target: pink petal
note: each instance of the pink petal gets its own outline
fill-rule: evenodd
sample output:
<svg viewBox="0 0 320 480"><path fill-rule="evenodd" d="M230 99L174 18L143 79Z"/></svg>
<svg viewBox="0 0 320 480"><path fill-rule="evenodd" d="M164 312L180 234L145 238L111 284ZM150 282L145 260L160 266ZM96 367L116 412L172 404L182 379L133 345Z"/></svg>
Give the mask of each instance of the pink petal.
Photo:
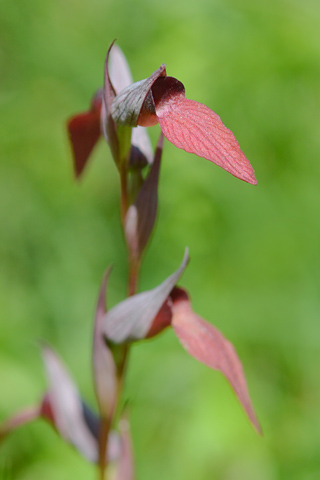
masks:
<svg viewBox="0 0 320 480"><path fill-rule="evenodd" d="M156 113L162 131L166 138L177 147L211 161L236 177L252 184L257 184L253 168L241 150L237 141L232 132L224 126L219 116L203 104L185 98L184 87L179 81L171 77L160 77L152 87L152 91L156 108Z"/></svg>
<svg viewBox="0 0 320 480"><path fill-rule="evenodd" d="M111 46L109 58L109 68L110 78L116 92L118 93L129 85L133 83L133 81L129 65L127 61L125 56L120 47L113 42Z"/></svg>
<svg viewBox="0 0 320 480"><path fill-rule="evenodd" d="M91 432L85 419L83 413L83 405L76 386L68 371L54 351L45 345L42 350L45 365L50 385L49 390L49 400L52 418L54 419L56 429L60 433L61 437L73 444L82 454L87 459L94 462L96 461L98 452L96 439Z"/></svg>
<svg viewBox="0 0 320 480"><path fill-rule="evenodd" d="M172 310L173 310L172 326L179 340L188 353L199 361L213 369L218 370L225 376L230 383L249 418L259 433L261 433L261 429L252 406L241 362L232 344L222 335L220 331L197 315L192 311L189 299L187 294L183 289L175 288L172 294L173 304Z"/></svg>

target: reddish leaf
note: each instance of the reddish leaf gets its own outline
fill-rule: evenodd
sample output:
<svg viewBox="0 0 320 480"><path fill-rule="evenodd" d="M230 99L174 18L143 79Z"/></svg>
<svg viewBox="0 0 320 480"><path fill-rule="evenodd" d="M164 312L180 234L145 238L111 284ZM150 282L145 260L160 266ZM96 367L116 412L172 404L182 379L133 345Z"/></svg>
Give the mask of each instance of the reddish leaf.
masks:
<svg viewBox="0 0 320 480"><path fill-rule="evenodd" d="M95 391L100 413L102 417L107 418L111 416L113 410L117 392L116 367L111 353L102 335L103 321L106 311L106 288L111 268L109 268L106 272L103 279L99 295L96 312L95 320L93 346L93 367Z"/></svg>
<svg viewBox="0 0 320 480"><path fill-rule="evenodd" d="M67 125L73 152L74 168L76 176L79 177L81 174L94 147L99 139L101 133L100 128L100 115L102 99L100 93L94 97L91 109L87 112L81 113L74 116L69 120Z"/></svg>
<svg viewBox="0 0 320 480"><path fill-rule="evenodd" d="M172 309L173 313L172 326L179 340L188 353L199 361L213 369L218 370L227 378L251 421L260 434L262 430L256 417L251 403L243 370L241 363L233 346L221 333L220 331L197 315L192 311L189 299L187 293L182 289L177 288L172 292L173 305Z"/></svg>
<svg viewBox="0 0 320 480"><path fill-rule="evenodd" d="M161 133L158 143L153 164L152 165L148 176L144 182L141 188L134 204L130 206L127 212L125 222L125 231L127 242L133 257L139 259L141 256L149 239L151 233L156 219L158 203L158 184L163 142L163 137Z"/></svg>
<svg viewBox="0 0 320 480"><path fill-rule="evenodd" d="M151 290L134 295L121 302L105 314L103 329L106 339L113 343L118 344L129 341L138 340L145 338L149 331L153 322L159 311L183 272L189 260L188 249L186 249L182 263L177 271L175 272L157 287Z"/></svg>
<svg viewBox="0 0 320 480"><path fill-rule="evenodd" d="M157 78L152 88L152 92L156 108L156 114L162 131L165 137L177 147L211 161L224 169L236 177L252 184L257 184L253 169L241 149L232 132L224 126L219 116L203 104L185 98L185 91L182 83L171 77Z"/></svg>

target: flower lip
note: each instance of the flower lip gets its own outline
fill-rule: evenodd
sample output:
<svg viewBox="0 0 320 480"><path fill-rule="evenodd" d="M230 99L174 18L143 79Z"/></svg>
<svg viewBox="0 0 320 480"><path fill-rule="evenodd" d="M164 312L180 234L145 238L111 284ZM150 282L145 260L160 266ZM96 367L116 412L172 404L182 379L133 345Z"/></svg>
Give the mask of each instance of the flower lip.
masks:
<svg viewBox="0 0 320 480"><path fill-rule="evenodd" d="M185 88L182 82L173 77L167 76L165 77L159 77L154 83L151 89L153 97L156 110L156 113L160 112L164 108L170 105L170 103L176 101L181 96L185 97Z"/></svg>

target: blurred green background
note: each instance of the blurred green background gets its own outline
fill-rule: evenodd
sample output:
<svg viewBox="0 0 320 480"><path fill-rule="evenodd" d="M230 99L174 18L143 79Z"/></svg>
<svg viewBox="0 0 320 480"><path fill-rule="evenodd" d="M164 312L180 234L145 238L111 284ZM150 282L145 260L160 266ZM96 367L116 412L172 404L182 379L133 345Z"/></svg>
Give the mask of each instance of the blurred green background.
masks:
<svg viewBox="0 0 320 480"><path fill-rule="evenodd" d="M80 185L73 181L70 150L65 130L66 117L87 107L94 91L102 84L104 59L109 43L116 37L131 65L135 81L148 76L164 61L168 73L185 83L187 97L209 105L233 131L256 172L258 187L245 184L203 159L187 154L166 142L161 175L159 220L153 242L146 254L140 289L154 287L179 266L186 245L190 247L191 261L181 283L190 290L195 311L214 324L233 342L244 364L252 398L265 433L258 438L224 378L188 357L171 331L133 348L126 391L130 404L138 480L312 480L320 477L320 218L320 3L315 0L241 0L165 0L161 2L142 0L51 0L1 1L0 24L1 114L0 211L0 316L0 419L5 418L23 406L36 403L46 385L37 342L43 338L52 344L66 361L86 399L94 406L90 362L93 313L101 277L107 265L114 264L109 290L110 306L125 296L126 261L118 215L118 178L107 147L101 142ZM41 421L15 432L0 448L0 478L8 480L94 479L97 473ZM154 126L150 133L155 143L160 129Z"/></svg>

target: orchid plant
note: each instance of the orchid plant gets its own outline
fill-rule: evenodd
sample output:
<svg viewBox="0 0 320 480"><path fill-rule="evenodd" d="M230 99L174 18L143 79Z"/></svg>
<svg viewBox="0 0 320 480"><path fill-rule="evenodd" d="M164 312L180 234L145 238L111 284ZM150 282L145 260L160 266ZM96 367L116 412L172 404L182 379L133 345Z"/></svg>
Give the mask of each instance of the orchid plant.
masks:
<svg viewBox="0 0 320 480"><path fill-rule="evenodd" d="M102 135L107 142L120 176L121 204L121 220L128 253L128 297L108 311L106 305L106 289L111 270L109 267L103 278L98 298L93 333L93 380L98 409L98 413L93 412L83 401L74 381L59 357L48 344L41 346L48 379L48 388L39 404L34 407L23 410L0 426L0 439L19 426L38 417L46 419L62 438L73 445L86 459L97 464L100 479L129 480L134 479L134 466L130 436L128 412L123 409L121 400L131 343L154 337L168 327L172 327L183 348L193 357L214 370L218 370L227 378L254 427L260 433L260 427L251 403L242 366L233 345L212 325L193 312L189 293L177 284L189 261L188 248L178 269L155 288L138 293L138 280L142 258L157 216L159 176L164 136L177 147L211 161L236 177L249 183L256 184L253 168L246 158L232 132L224 126L218 115L204 105L186 98L183 83L166 75L166 65L161 65L149 78L133 83L127 62L120 48L112 43L106 57L104 86L94 96L88 111L73 116L68 122L68 129L73 155L75 175L79 177L83 174L92 150ZM154 154L146 128L159 123L161 132Z"/></svg>

